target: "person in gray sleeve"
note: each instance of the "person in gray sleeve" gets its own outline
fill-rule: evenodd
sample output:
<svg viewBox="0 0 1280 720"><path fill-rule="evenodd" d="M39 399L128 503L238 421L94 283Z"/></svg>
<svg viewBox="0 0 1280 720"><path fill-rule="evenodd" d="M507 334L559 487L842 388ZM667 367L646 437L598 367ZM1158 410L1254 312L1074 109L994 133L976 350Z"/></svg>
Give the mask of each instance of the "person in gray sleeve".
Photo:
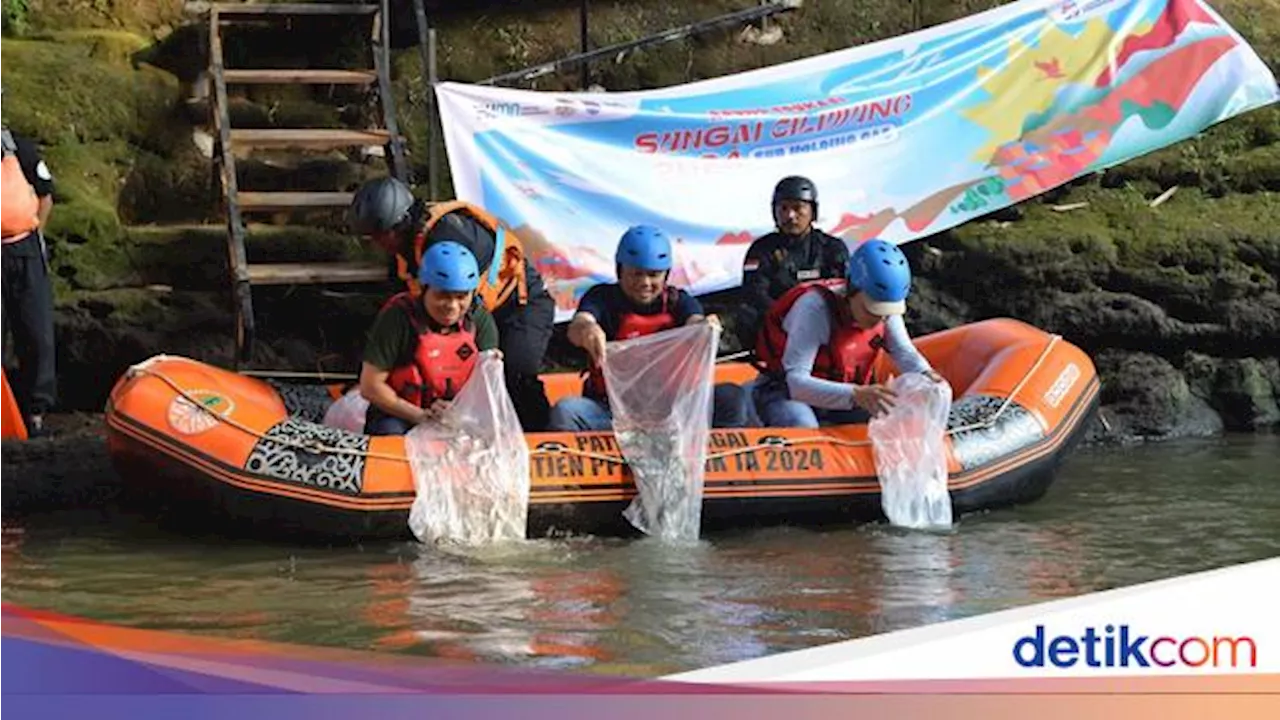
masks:
<svg viewBox="0 0 1280 720"><path fill-rule="evenodd" d="M845 290L840 293L837 282L825 281L801 284L784 295L771 307L764 320L756 351L765 372L755 391L756 409L763 424L769 427L817 427L821 424L849 424L863 422L894 407L894 393L872 377L872 368L881 350L889 352L899 371L922 373L937 382L943 381L912 343L902 317L911 284L911 272L907 259L896 245L882 240L870 240L860 244L850 258Z"/></svg>

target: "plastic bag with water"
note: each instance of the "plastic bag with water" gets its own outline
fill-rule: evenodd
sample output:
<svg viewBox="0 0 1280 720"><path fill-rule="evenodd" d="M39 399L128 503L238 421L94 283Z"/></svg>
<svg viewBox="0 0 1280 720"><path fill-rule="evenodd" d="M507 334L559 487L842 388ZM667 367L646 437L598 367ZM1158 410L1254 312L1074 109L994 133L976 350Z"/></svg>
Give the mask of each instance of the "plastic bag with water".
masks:
<svg viewBox="0 0 1280 720"><path fill-rule="evenodd" d="M715 363L720 331L709 324L700 323L628 340L608 343L602 367L613 417L613 426L619 447L631 470L639 494L622 514L631 524L644 533L670 541L689 541L698 539L700 533L704 476L711 417Z"/></svg>
<svg viewBox="0 0 1280 720"><path fill-rule="evenodd" d="M360 434L364 432L367 410L370 403L361 395L358 386L346 393L329 407L323 419L324 425Z"/></svg>
<svg viewBox="0 0 1280 720"><path fill-rule="evenodd" d="M915 529L946 528L952 525L952 507L947 485L948 478L945 436L952 398L951 386L945 382L938 383L919 373L908 373L895 378L886 385L897 394L894 408L888 413L872 419L869 424L869 436L873 446L875 464L882 491L882 508L891 524Z"/></svg>
<svg viewBox="0 0 1280 720"><path fill-rule="evenodd" d="M447 412L438 420L418 425L404 437L416 488L416 496L409 513L409 527L421 542L478 545L526 538L528 501L531 482L528 447L504 380L503 360L486 351Z"/></svg>

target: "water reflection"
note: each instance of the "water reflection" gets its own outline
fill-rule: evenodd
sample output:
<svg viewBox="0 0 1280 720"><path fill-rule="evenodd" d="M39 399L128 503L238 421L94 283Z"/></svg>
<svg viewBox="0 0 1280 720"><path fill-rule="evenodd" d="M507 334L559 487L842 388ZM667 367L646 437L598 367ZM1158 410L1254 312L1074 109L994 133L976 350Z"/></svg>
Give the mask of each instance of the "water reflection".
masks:
<svg viewBox="0 0 1280 720"><path fill-rule="evenodd" d="M719 535L690 546L587 538L534 542L471 552L448 551L407 543L352 549L298 548L184 536L158 530L145 521L106 510L5 522L0 551L6 600L141 627L597 672L657 674L722 663L1268 557L1280 554L1280 476L1274 468L1280 439L1261 437L1077 454L1047 497L1031 506L966 517L949 533L908 532L881 525L815 530L780 528Z"/></svg>

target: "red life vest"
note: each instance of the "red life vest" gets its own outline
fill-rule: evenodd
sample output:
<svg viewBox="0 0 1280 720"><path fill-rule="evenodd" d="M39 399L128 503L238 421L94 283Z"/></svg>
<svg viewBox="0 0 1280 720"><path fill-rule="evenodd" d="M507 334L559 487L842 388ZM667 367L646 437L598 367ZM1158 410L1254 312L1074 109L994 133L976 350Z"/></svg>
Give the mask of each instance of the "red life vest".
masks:
<svg viewBox="0 0 1280 720"><path fill-rule="evenodd" d="M674 308L678 302L678 289L669 286L663 294L661 300L661 308L658 313L643 315L633 312L625 312L620 314L617 319L616 337L607 337L608 340L623 340L646 336L676 327ZM599 366L593 366L590 370L583 391L584 396L601 398L608 397L602 370Z"/></svg>
<svg viewBox="0 0 1280 720"><path fill-rule="evenodd" d="M383 308L398 305L406 312L417 334L417 341L411 360L408 364L392 369L386 380L398 396L424 409L437 399L452 400L471 375L479 354L469 312L452 333L442 333L432 329L420 299L413 298L409 292L395 295Z"/></svg>
<svg viewBox="0 0 1280 720"><path fill-rule="evenodd" d="M780 376L784 373L782 361L787 339L783 324L784 319L801 296L815 289L821 294L830 316L831 336L828 343L819 349L812 371L813 376L844 383L866 384L872 381L872 368L884 345L884 326L882 322L869 329L860 328L851 316L845 297L832 290L844 284L842 280L822 280L797 285L777 300L767 313L757 342L756 353L766 372Z"/></svg>

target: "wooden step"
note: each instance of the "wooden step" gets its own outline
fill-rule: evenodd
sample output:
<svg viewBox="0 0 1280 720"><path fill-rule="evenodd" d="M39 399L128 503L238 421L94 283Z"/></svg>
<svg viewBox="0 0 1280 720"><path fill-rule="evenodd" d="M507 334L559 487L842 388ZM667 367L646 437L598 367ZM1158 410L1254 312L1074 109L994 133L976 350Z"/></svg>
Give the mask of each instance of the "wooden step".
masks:
<svg viewBox="0 0 1280 720"><path fill-rule="evenodd" d="M223 72L227 84L333 84L370 85L378 78L373 70L310 69L228 69Z"/></svg>
<svg viewBox="0 0 1280 720"><path fill-rule="evenodd" d="M347 4L311 3L243 3L221 2L186 2L184 10L190 13L201 13L216 9L221 17L239 16L252 16L275 15L280 16L303 15L371 15L378 11L380 5L355 3Z"/></svg>
<svg viewBox="0 0 1280 720"><path fill-rule="evenodd" d="M240 208L247 211L273 211L303 208L349 207L354 193L344 192L269 192L241 191L236 194Z"/></svg>
<svg viewBox="0 0 1280 720"><path fill-rule="evenodd" d="M232 129L230 133L233 148L286 149L303 149L324 150L355 146L382 146L390 141L390 133L384 130L314 129Z"/></svg>
<svg viewBox="0 0 1280 720"><path fill-rule="evenodd" d="M330 263L270 263L250 264L248 268L251 285L313 284L330 283L366 283L387 281L390 277L387 266L367 263L351 262L334 262Z"/></svg>

